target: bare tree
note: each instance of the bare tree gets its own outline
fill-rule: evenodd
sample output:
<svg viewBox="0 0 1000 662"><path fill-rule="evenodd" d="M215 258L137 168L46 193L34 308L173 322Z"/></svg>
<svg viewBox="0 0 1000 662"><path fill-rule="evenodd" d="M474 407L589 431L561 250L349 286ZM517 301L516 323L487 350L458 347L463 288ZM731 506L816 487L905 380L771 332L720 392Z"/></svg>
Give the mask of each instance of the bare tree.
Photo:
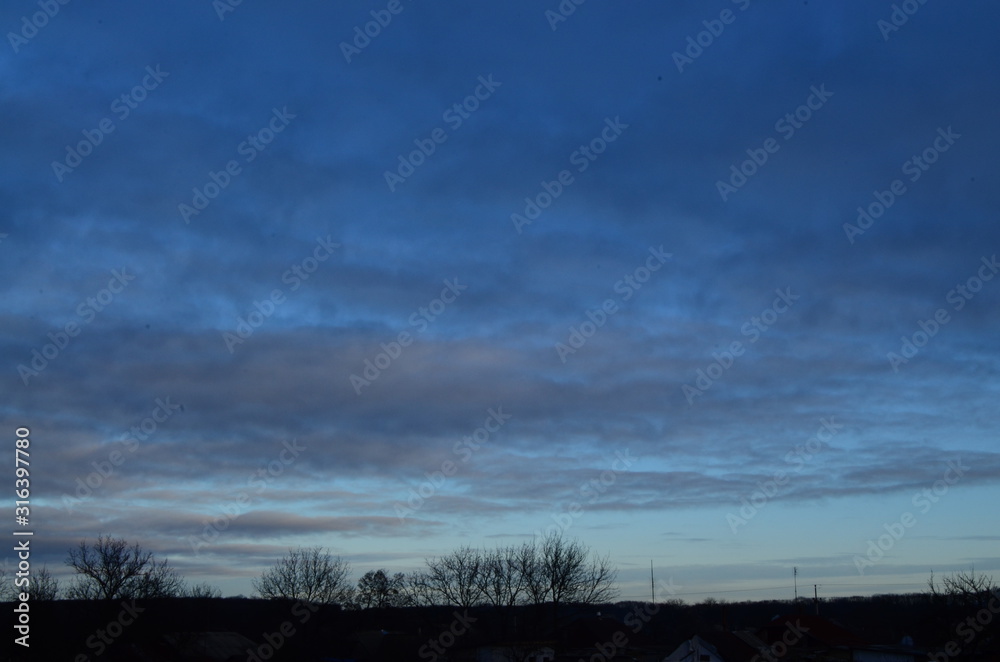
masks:
<svg viewBox="0 0 1000 662"><path fill-rule="evenodd" d="M358 582L356 594L356 606L362 609L407 606L408 600L406 576L402 573L396 573L390 576L385 569L367 571Z"/></svg>
<svg viewBox="0 0 1000 662"><path fill-rule="evenodd" d="M253 586L262 597L270 599L297 599L320 604L350 602L352 595L352 590L347 580L350 569L349 563L338 557L332 555L321 547L305 548L292 549L285 557L278 560L274 566L263 573L260 578L252 582Z"/></svg>
<svg viewBox="0 0 1000 662"><path fill-rule="evenodd" d="M477 605L482 601L481 574L484 569L484 560L481 552L468 546L463 546L451 553L434 559L425 560L427 570L423 577L426 586L436 604L452 605L466 608Z"/></svg>
<svg viewBox="0 0 1000 662"><path fill-rule="evenodd" d="M427 573L417 571L406 575L405 580L406 604L409 606L428 606L435 605L437 598L435 592L431 588L427 577Z"/></svg>
<svg viewBox="0 0 1000 662"><path fill-rule="evenodd" d="M41 570L31 576L27 592L30 596L30 599L35 602L56 600L59 593L59 581L48 571L47 566L43 566Z"/></svg>
<svg viewBox="0 0 1000 662"><path fill-rule="evenodd" d="M974 568L967 572L960 572L942 577L940 589L936 583L932 571L928 584L932 596L945 599L950 603L963 607L974 607L986 604L1000 589L990 575L976 575Z"/></svg>
<svg viewBox="0 0 1000 662"><path fill-rule="evenodd" d="M519 547L508 546L496 548L484 553L481 564L481 569L476 578L477 587L484 601L497 608L508 608L518 604L526 588L527 569L534 561L533 549L528 543Z"/></svg>
<svg viewBox="0 0 1000 662"><path fill-rule="evenodd" d="M143 551L138 543L130 544L124 539L100 535L92 547L82 540L76 549L70 549L66 563L75 569L78 574L77 580L66 593L70 599L115 599L173 597L180 594L183 582L177 572L169 566L166 559L158 562L151 552Z"/></svg>
<svg viewBox="0 0 1000 662"><path fill-rule="evenodd" d="M593 556L586 562L584 567L574 580L575 584L568 601L589 604L601 604L610 602L618 596L619 592L616 585L617 575L617 570L610 561L610 553L602 557Z"/></svg>
<svg viewBox="0 0 1000 662"><path fill-rule="evenodd" d="M548 583L545 576L537 542L533 540L524 544L520 550L522 562L521 567L523 587L526 595L527 601L537 606L545 603L548 599Z"/></svg>
<svg viewBox="0 0 1000 662"><path fill-rule="evenodd" d="M168 565L167 558L160 561L152 561L149 568L143 575L134 594L138 598L153 598L176 597L182 594L184 587L184 581L177 571Z"/></svg>
<svg viewBox="0 0 1000 662"><path fill-rule="evenodd" d="M18 592L13 582L13 578L10 576L5 567L0 567L0 602L11 602L16 600L18 596Z"/></svg>
<svg viewBox="0 0 1000 662"><path fill-rule="evenodd" d="M185 587L183 591L183 597L202 598L221 598L221 590L205 582L197 584Z"/></svg>
<svg viewBox="0 0 1000 662"><path fill-rule="evenodd" d="M608 602L617 596L616 580L617 570L611 565L609 557L592 557L589 548L576 540L568 541L560 534L550 534L543 539L539 545L526 550L527 561L525 584L533 604L551 603L553 626L556 625L560 605L573 603L594 604Z"/></svg>
<svg viewBox="0 0 1000 662"><path fill-rule="evenodd" d="M514 607L522 601L527 589L527 582L535 563L534 546L526 543L519 546L501 546L483 553L482 568L477 578L477 582L483 601L492 606L496 610L500 627L501 638L506 639L512 617ZM518 659L513 653L524 653L520 647L508 652L510 659Z"/></svg>
<svg viewBox="0 0 1000 662"><path fill-rule="evenodd" d="M1000 598L1000 589L991 576L976 573L974 569L944 576L939 587L932 572L928 584L932 598L942 610L945 617L942 632L951 633L955 621L968 619L968 623L976 622L968 614L978 609L983 614L996 598ZM963 655L967 653L970 658L978 657L995 639L1000 630L994 622L987 633L977 637L969 628L968 633L973 635L973 639L965 639ZM988 625L979 620L975 628L976 633L983 631L980 625Z"/></svg>

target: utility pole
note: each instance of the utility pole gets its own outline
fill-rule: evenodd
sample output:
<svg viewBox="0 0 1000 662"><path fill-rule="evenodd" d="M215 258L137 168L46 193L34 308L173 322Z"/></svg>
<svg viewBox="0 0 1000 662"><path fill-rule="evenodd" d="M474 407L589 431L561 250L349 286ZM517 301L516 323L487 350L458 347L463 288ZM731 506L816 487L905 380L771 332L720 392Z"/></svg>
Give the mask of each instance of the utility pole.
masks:
<svg viewBox="0 0 1000 662"><path fill-rule="evenodd" d="M793 567L794 594L794 601L796 605L798 604L797 587L797 567Z"/></svg>
<svg viewBox="0 0 1000 662"><path fill-rule="evenodd" d="M651 587L651 601L654 606L656 602L655 597L655 586L653 572L653 562L651 559L650 565Z"/></svg>
<svg viewBox="0 0 1000 662"><path fill-rule="evenodd" d="M814 596L815 612L818 617L819 614L818 595L817 586L818 585L814 584Z"/></svg>

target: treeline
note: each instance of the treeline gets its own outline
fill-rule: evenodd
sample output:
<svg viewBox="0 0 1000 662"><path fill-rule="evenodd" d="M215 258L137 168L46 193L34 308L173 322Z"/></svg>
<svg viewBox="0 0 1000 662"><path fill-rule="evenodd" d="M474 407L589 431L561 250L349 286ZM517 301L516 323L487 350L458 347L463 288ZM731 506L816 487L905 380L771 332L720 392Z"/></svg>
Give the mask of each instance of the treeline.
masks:
<svg viewBox="0 0 1000 662"><path fill-rule="evenodd" d="M521 605L551 604L556 611L563 604L594 604L610 602L617 596L617 573L608 556L598 557L583 543L554 534L538 540L486 549L464 546L446 555L425 559L425 569L410 573L391 573L383 568L367 572L353 583L350 563L321 547L293 548L251 582L258 596L267 599L300 600L315 604L335 604L351 609L444 605L463 607L489 606L502 610ZM1 577L6 593L0 599L15 601L24 593L36 602L58 599L114 600L183 597L220 597L221 591L208 584L189 585L166 559L157 559L153 553L125 539L101 535L92 545L85 540L69 551L66 562L77 574L69 587L63 589L46 567L32 574L27 584L16 584L8 577Z"/></svg>
<svg viewBox="0 0 1000 662"><path fill-rule="evenodd" d="M77 547L69 550L66 562L77 574L71 585L64 589L46 566L28 576L14 580L4 570L0 570L0 581L3 587L0 600L41 602L59 599L80 600L111 600L183 597L221 597L221 591L207 584L188 585L177 571L165 559L157 560L152 552L146 551L137 543L130 543L122 538L99 536L93 546L82 540Z"/></svg>
<svg viewBox="0 0 1000 662"><path fill-rule="evenodd" d="M364 573L355 586L349 581L350 567L346 561L318 547L293 549L253 582L254 587L260 597L278 599L296 599L361 609L418 606L491 607L501 612L523 605L551 605L554 618L562 604L597 604L611 602L617 595L617 573L608 556L599 557L577 540L570 540L560 535L549 535L544 539L486 549L463 546L448 554L426 559L424 569L411 573L390 573L383 568Z"/></svg>

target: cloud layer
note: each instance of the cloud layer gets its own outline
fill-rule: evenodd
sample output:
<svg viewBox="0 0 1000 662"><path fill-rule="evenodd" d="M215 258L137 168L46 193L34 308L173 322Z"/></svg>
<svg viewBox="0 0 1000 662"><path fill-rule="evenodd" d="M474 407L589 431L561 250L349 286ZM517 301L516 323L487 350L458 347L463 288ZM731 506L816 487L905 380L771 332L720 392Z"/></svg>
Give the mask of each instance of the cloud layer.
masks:
<svg viewBox="0 0 1000 662"><path fill-rule="evenodd" d="M1000 467L991 412L999 391L996 160L997 44L985 34L998 10L988 2L922 6L905 21L877 3L769 5L739 2L580 6L562 22L530 2L483 8L403 4L387 25L372 27L371 7L319 3L242 5L219 16L209 2L135 3L114 9L67 5L27 39L34 6L7 7L0 20L16 36L1 55L0 274L4 429L31 428L33 516L51 566L79 539L109 533L136 538L198 577L227 577L226 592L249 592L249 576L291 544L325 544L363 566L413 567L459 542L522 538L558 523L623 564L624 593L640 593L642 564L655 557L693 591L724 590L810 564L830 585L862 582L851 559L959 460L971 467L871 572L911 580L933 567L999 567L978 504L996 496ZM782 473L781 485L752 519L734 532L727 518Z"/></svg>

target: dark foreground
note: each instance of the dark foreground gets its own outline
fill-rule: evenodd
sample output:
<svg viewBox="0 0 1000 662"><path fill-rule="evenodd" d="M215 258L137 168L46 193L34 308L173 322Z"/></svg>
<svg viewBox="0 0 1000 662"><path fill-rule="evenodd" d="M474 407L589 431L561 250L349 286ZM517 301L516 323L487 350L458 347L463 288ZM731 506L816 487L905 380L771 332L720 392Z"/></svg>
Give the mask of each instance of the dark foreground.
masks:
<svg viewBox="0 0 1000 662"><path fill-rule="evenodd" d="M704 603L696 605L631 603L597 606L563 606L554 614L551 605L515 607L509 609L425 607L352 611L338 606L235 598L178 598L132 602L58 601L30 605L30 649L12 643L17 631L8 629L10 660L100 662L272 662L390 661L547 662L554 660L623 661L724 662L1000 662L1000 595L966 604L925 595L908 595L807 602ZM15 606L6 602L1 608L11 615Z"/></svg>

